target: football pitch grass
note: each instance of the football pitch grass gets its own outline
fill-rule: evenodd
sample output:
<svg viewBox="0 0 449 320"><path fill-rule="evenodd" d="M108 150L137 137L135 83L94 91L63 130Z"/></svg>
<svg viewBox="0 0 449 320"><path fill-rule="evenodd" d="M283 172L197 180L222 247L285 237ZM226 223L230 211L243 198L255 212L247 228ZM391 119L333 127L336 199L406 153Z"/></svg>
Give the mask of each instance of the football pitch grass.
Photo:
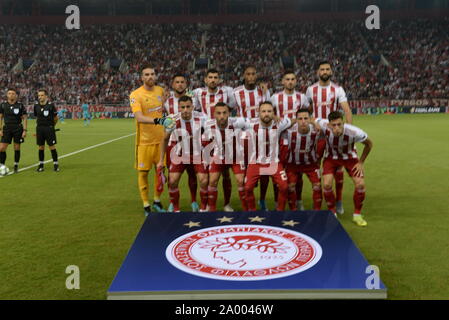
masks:
<svg viewBox="0 0 449 320"><path fill-rule="evenodd" d="M92 146L96 146L60 159L61 172L53 172L51 162L46 164L45 172L37 173L34 167L0 179L0 299L105 299L107 290L134 240L144 220L142 206L137 187L137 174L134 168L134 136L123 137L135 132L133 119L92 120L90 127L83 127L82 120L67 120L65 124L59 124L57 149L60 157ZM367 228L356 227L351 221L353 206L352 202L353 184L345 173L344 203L345 213L339 220L370 263L379 267L381 278L387 287L389 299L449 299L449 257L448 250L449 200L448 193L449 163L449 114L444 114L412 115L354 116L354 124L365 130L373 141L374 147L365 164L367 193L363 212L368 222ZM33 135L35 122L30 119L28 136L22 147L21 169L37 164L37 149ZM74 264L80 269L80 290L66 289L66 267ZM181 183L183 209L187 211L190 207L185 173ZM303 197L306 209L311 207L311 184L305 179ZM240 209L237 190L234 184L233 188L232 207ZM12 145L8 149L7 166L12 168L13 150ZM273 208L271 182L267 202ZM168 195L166 189L161 201L167 207ZM220 191L218 205L221 210L223 202ZM46 148L46 161L52 158ZM363 146L358 144L359 155Z"/></svg>

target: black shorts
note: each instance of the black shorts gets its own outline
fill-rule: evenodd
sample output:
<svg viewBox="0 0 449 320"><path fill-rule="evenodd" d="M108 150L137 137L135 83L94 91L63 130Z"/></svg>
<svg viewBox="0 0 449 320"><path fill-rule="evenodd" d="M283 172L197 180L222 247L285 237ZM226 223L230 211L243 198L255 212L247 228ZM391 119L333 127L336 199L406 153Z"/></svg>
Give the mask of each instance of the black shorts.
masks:
<svg viewBox="0 0 449 320"><path fill-rule="evenodd" d="M57 143L56 138L55 130L53 126L37 126L36 129L36 144L40 146L45 145L46 141L48 146L52 146L56 144Z"/></svg>
<svg viewBox="0 0 449 320"><path fill-rule="evenodd" d="M3 135L0 142L3 143L11 144L12 141L17 144L24 142L24 140L22 137L23 132L23 128L20 124L20 126L4 126L3 129Z"/></svg>

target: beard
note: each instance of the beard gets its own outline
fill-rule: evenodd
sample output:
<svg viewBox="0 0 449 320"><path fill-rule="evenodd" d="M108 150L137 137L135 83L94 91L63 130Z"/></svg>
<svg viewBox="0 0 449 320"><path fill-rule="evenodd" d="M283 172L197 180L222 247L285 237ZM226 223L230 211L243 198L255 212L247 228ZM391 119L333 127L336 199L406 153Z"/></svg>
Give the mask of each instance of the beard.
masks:
<svg viewBox="0 0 449 320"><path fill-rule="evenodd" d="M320 80L324 82L328 81L331 77L331 75L321 75L320 77L319 75Z"/></svg>
<svg viewBox="0 0 449 320"><path fill-rule="evenodd" d="M219 127L224 128L227 126L228 119L224 119L224 120L217 121Z"/></svg>
<svg viewBox="0 0 449 320"><path fill-rule="evenodd" d="M251 88L255 88L256 86L256 81L244 81L244 83L247 87Z"/></svg>
<svg viewBox="0 0 449 320"><path fill-rule="evenodd" d="M272 118L270 117L263 117L262 120L263 123L268 124L271 122Z"/></svg>
<svg viewBox="0 0 449 320"><path fill-rule="evenodd" d="M211 83L207 85L208 88L212 90L215 90L217 88L218 84L214 83Z"/></svg>
<svg viewBox="0 0 449 320"><path fill-rule="evenodd" d="M186 89L185 89L181 91L175 90L178 95L184 95L186 93Z"/></svg>
<svg viewBox="0 0 449 320"><path fill-rule="evenodd" d="M307 132L309 128L309 124L302 125L298 124L299 131L306 132Z"/></svg>
<svg viewBox="0 0 449 320"><path fill-rule="evenodd" d="M150 87L155 85L155 80L153 79L149 79L144 83L148 86L150 86Z"/></svg>

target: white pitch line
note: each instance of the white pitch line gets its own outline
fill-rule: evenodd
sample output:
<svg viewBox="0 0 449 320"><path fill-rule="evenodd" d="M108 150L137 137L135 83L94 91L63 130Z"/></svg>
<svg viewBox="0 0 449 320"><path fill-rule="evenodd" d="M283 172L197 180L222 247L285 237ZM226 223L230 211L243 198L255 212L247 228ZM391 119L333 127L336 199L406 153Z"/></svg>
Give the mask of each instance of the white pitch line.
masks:
<svg viewBox="0 0 449 320"><path fill-rule="evenodd" d="M106 141L92 146L75 151L61 156L58 156L58 160L64 158L83 152L97 147L111 143L134 135L137 133L133 133L121 137ZM36 167L40 164L38 163L35 164L27 167L22 168L18 170L20 172ZM51 159L43 162L46 163L53 162L53 160ZM15 173L11 171L6 175L11 175ZM1 178L5 177L0 175L0 179Z"/></svg>

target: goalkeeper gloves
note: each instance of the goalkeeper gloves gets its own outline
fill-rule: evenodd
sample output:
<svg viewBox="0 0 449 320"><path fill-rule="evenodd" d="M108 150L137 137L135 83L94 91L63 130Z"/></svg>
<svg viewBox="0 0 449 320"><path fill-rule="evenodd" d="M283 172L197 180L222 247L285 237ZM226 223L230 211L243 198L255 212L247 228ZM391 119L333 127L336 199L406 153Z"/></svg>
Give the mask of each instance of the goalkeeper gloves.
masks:
<svg viewBox="0 0 449 320"><path fill-rule="evenodd" d="M173 127L174 123L173 119L169 117L164 117L160 118L155 118L154 120L154 124L159 124L165 127L165 128L169 128Z"/></svg>

